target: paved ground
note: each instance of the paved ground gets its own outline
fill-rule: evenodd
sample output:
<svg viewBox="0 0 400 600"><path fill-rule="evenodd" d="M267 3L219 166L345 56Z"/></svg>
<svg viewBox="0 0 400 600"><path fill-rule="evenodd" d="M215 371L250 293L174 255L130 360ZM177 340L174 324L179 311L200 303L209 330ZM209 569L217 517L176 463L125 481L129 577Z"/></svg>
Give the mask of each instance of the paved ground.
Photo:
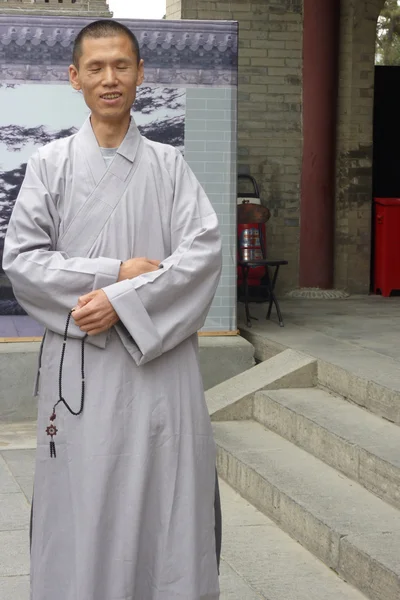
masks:
<svg viewBox="0 0 400 600"><path fill-rule="evenodd" d="M285 324L283 328L279 327L274 311L270 322L265 319L266 304L251 304L251 313L260 320L252 322L252 327L248 328L244 323L244 306L239 304L239 327L242 335L256 346L258 358L265 359L287 348L299 351L350 372L355 376L400 393L400 298L372 297L353 297L346 300L335 300L331 301L282 299L281 304Z"/></svg>
<svg viewBox="0 0 400 600"><path fill-rule="evenodd" d="M268 335L273 334L276 340L283 339L287 331L297 332L298 327L309 332L318 333L334 339L366 350L373 351L400 361L400 297L386 298L379 296L353 296L342 300L305 300L281 298L280 303L286 328L280 329L277 325L275 309L272 314L272 322L265 322L266 304L250 304L251 313L258 317L260 321L253 321L252 330ZM239 320L244 321L244 305L239 303Z"/></svg>
<svg viewBox="0 0 400 600"><path fill-rule="evenodd" d="M29 525L35 453L35 424L0 425L0 600L29 600ZM221 585L222 591L221 600L256 600L261 598L236 571L235 567L224 559L221 568ZM221 481L221 490L227 514L229 510L227 504L232 501L232 497L253 511L256 511ZM237 515L237 509L233 512Z"/></svg>
<svg viewBox="0 0 400 600"><path fill-rule="evenodd" d="M262 514L221 481L221 493L224 520L223 551L220 582L221 588L221 600L323 600L366 600L361 594L343 582L329 569L283 532L269 519ZM0 448L9 448L0 450L0 600L29 600L29 520L35 450L31 447L22 449L24 438L27 446L32 446L33 427L0 426Z"/></svg>

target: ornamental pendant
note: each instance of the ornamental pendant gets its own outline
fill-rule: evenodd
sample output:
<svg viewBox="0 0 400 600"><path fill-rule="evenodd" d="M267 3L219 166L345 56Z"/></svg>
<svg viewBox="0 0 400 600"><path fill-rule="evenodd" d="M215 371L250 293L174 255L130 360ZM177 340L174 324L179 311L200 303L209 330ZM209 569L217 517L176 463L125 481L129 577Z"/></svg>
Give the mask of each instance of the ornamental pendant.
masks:
<svg viewBox="0 0 400 600"><path fill-rule="evenodd" d="M53 422L55 421L56 417L56 415L54 411L50 418L51 423L50 424L46 429L46 431L47 435L51 437L50 444L50 457L52 458L56 458L56 450L54 438L58 431L57 428Z"/></svg>

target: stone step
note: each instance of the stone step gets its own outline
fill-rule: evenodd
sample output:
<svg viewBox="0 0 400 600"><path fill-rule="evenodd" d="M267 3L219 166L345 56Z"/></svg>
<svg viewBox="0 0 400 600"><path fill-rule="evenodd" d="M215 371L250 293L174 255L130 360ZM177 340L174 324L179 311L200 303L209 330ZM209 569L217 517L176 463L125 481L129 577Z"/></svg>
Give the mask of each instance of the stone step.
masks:
<svg viewBox="0 0 400 600"><path fill-rule="evenodd" d="M220 583L221 587L221 600L365 600L365 596L353 587L343 581L333 572L284 532L274 523L244 499L222 480L220 486L223 516L223 539L221 573Z"/></svg>
<svg viewBox="0 0 400 600"><path fill-rule="evenodd" d="M318 459L254 421L213 423L218 450L218 471L221 477L244 497L328 566L372 600L398 600L400 593L400 512Z"/></svg>
<svg viewBox="0 0 400 600"><path fill-rule="evenodd" d="M384 420L340 398L318 388L311 389L289 389L257 392L254 401L254 419L273 431L350 477L384 500L400 509L400 427Z"/></svg>
<svg viewBox="0 0 400 600"><path fill-rule="evenodd" d="M256 359L260 361L268 360L289 348L315 358L318 362L318 380L320 385L386 419L400 426L400 377L399 362L391 357L358 345L353 345L317 331L289 323L283 329L269 326L263 317L257 324L257 328L240 327L241 335L254 345Z"/></svg>

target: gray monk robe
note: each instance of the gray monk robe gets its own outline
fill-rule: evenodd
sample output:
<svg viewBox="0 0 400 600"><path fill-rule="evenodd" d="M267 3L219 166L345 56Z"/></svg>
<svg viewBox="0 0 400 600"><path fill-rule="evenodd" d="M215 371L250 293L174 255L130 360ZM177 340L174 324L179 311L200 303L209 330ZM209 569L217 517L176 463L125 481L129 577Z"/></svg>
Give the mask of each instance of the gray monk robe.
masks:
<svg viewBox="0 0 400 600"><path fill-rule="evenodd" d="M198 365L197 331L202 327L218 283L221 266L221 249L217 218L205 194L178 151L171 147L149 141L140 135L134 121L108 170L88 119L77 135L49 144L37 152L28 164L26 177L12 215L5 244L4 267L11 280L16 297L29 314L47 327L41 358L38 385L39 397L38 444L34 492L31 586L31 600L213 600L219 597L214 524L215 448ZM62 404L57 409L56 458L50 458L47 428L54 403L58 400L58 373L66 318L79 296L102 287L120 318L120 323L107 333L87 338L85 345L86 399L82 416L72 416ZM71 320L64 364L63 396L75 411L79 409L81 388L81 332ZM162 260L163 269L118 283L120 261L141 256Z"/></svg>

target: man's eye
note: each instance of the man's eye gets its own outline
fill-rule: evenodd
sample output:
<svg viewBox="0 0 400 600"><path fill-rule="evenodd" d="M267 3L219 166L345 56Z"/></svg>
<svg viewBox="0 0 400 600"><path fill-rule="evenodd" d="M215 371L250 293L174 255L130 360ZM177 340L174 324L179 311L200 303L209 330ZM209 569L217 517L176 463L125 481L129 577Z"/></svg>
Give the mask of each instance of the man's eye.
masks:
<svg viewBox="0 0 400 600"><path fill-rule="evenodd" d="M91 73L96 73L100 72L101 68L93 68L91 69L90 70Z"/></svg>
<svg viewBox="0 0 400 600"><path fill-rule="evenodd" d="M126 66L120 66L116 68L119 70L127 70L128 67Z"/></svg>

